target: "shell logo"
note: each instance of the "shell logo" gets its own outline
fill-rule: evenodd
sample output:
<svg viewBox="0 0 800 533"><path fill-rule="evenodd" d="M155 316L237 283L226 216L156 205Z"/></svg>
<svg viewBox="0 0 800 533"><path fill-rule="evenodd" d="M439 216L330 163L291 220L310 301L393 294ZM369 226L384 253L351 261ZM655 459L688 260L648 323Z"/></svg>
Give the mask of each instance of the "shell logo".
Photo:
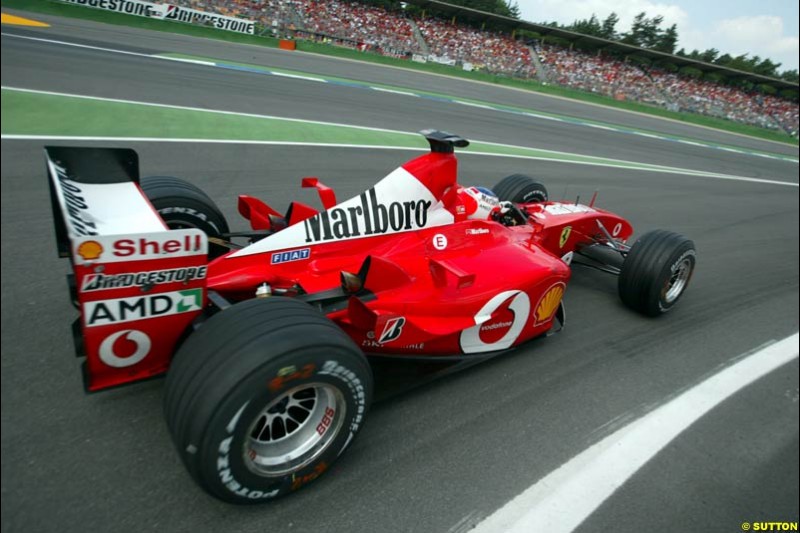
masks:
<svg viewBox="0 0 800 533"><path fill-rule="evenodd" d="M82 243L78 246L77 250L77 254L81 256L85 261L95 260L99 258L103 251L102 245L98 242L93 240L89 240Z"/></svg>
<svg viewBox="0 0 800 533"><path fill-rule="evenodd" d="M553 317L562 299L565 289L565 283L559 282L552 286L544 293L536 307L534 315L535 322L534 325L538 326L547 322Z"/></svg>

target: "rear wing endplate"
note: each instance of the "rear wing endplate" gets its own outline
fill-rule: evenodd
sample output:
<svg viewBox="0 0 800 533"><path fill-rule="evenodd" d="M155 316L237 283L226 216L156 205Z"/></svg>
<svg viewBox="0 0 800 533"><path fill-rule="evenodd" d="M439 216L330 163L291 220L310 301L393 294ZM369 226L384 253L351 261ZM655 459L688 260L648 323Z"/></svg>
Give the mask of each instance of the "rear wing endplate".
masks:
<svg viewBox="0 0 800 533"><path fill-rule="evenodd" d="M206 301L207 236L198 229L169 230L139 187L138 156L134 150L115 148L59 147L45 148L58 254L71 260L73 273L68 276L73 299L81 313L74 330L77 355L85 356L84 375L87 390L94 391L155 376L166 371L177 343L192 321L204 308Z"/></svg>

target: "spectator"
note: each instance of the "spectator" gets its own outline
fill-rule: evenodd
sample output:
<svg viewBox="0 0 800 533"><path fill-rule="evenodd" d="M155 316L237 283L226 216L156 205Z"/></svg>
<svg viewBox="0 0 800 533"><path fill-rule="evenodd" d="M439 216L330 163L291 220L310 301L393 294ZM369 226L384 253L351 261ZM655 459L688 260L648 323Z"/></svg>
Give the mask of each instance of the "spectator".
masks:
<svg viewBox="0 0 800 533"><path fill-rule="evenodd" d="M408 19L404 14L345 0L172 0L182 6L256 21L276 36L282 36L287 30L300 36L338 45L400 57L423 53L426 48L430 51L429 59L443 63L464 65L491 73L530 78L536 73L529 46L506 35L477 29L432 18ZM657 67L644 67L606 55L541 44L535 50L550 82L619 99L630 100L672 109L714 116L765 128L782 129L796 136L798 131L798 104L784 99L713 82L678 75Z"/></svg>
<svg viewBox="0 0 800 533"><path fill-rule="evenodd" d="M416 20L423 37L435 59L445 62L470 63L476 69L498 74L514 75L527 78L533 76L535 71L528 46L505 35L486 31L480 31L466 26L448 23L432 18Z"/></svg>
<svg viewBox="0 0 800 533"><path fill-rule="evenodd" d="M782 129L794 135L798 129L798 104L787 100L705 80L700 80L678 75L657 67L644 68L615 58L551 45L541 45L536 48L541 62L546 68L551 81L558 84L604 95L656 105L668 108L714 116L765 128Z"/></svg>

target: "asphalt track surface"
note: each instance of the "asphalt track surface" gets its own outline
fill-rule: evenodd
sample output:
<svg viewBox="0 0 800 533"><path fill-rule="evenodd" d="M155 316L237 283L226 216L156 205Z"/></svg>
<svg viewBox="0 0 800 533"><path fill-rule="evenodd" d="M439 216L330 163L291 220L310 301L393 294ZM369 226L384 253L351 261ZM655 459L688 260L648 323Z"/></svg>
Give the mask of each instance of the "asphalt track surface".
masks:
<svg viewBox="0 0 800 533"><path fill-rule="evenodd" d="M784 186L491 157L461 156L460 182L490 185L505 175L521 171L542 177L554 196L587 197L600 188L599 205L628 217L639 232L664 227L692 237L698 248L698 266L687 295L672 313L653 321L626 310L616 296L615 280L595 271L576 271L565 298L569 322L562 332L465 371L374 404L361 435L328 474L303 491L264 506L243 508L221 504L196 488L172 448L161 413L163 382L158 380L93 396L84 396L68 328L76 314L68 301L64 278L68 263L56 258L40 141L2 140L2 531L271 531L434 532L465 531L582 450L747 352L798 331L798 188ZM432 126L478 139L798 183L797 164L552 123L338 87L320 87L311 83L2 38L2 85L320 120L412 131ZM578 531L740 531L742 521L798 521L798 364L796 359L723 402L659 453L579 527ZM125 143L139 151L143 174L171 174L188 178L213 196L231 221L237 221L235 195L247 192L282 207L292 199L312 201L312 195L297 188L301 176L318 175L343 198L357 193L416 153L353 149L145 143ZM3 31L156 52L185 52L440 91L504 103L547 106L560 112L747 147L797 155L794 148L617 111L381 67L68 20L52 19L55 27L34 32L3 27Z"/></svg>

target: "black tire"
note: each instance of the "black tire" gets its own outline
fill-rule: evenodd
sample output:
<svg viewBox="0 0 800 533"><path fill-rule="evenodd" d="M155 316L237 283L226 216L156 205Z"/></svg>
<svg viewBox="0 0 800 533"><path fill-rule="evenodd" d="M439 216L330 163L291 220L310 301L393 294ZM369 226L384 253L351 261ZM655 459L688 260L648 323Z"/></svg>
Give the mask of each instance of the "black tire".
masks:
<svg viewBox="0 0 800 533"><path fill-rule="evenodd" d="M141 177L140 184L143 191L161 217L170 229L197 228L201 230L211 237L218 237L229 232L229 227L224 216L213 200L199 188L188 182L179 178L164 176Z"/></svg>
<svg viewBox="0 0 800 533"><path fill-rule="evenodd" d="M647 316L658 316L670 310L683 295L690 281L696 262L696 253L694 243L684 236L664 230L655 230L642 235L631 248L622 266L618 282L619 295L625 305Z"/></svg>
<svg viewBox="0 0 800 533"><path fill-rule="evenodd" d="M273 297L243 302L213 316L181 346L175 357L166 379L164 409L168 427L181 458L195 481L211 495L231 503L254 503L266 501L297 490L320 476L349 444L362 425L372 397L372 373L364 354L340 328L306 303L286 298ZM289 464L283 458L299 453ZM300 454L304 443L310 447Z"/></svg>
<svg viewBox="0 0 800 533"><path fill-rule="evenodd" d="M529 176L521 174L514 174L504 178L492 189L501 201L509 201L515 203L530 203L547 201L549 197L546 187Z"/></svg>

